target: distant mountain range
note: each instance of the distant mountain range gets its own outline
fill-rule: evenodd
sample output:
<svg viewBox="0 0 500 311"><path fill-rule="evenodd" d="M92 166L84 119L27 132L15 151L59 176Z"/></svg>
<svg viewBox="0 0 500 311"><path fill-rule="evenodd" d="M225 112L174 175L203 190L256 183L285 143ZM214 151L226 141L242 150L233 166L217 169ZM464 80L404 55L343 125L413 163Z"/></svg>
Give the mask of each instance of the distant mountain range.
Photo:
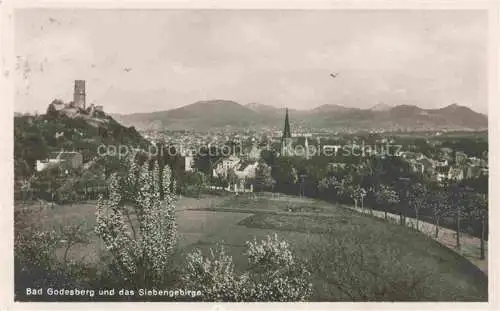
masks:
<svg viewBox="0 0 500 311"><path fill-rule="evenodd" d="M394 107L391 106L383 103L378 103L380 104L377 104L370 108L371 110L376 111L384 111L389 110Z"/></svg>
<svg viewBox="0 0 500 311"><path fill-rule="evenodd" d="M441 130L483 130L488 128L488 119L486 115L474 111L469 108L455 104L439 109L425 109L410 105L389 106L381 103L376 105L369 109L351 108L338 105L324 105L308 110L299 110L289 109L290 122L292 126L312 129L349 130L376 130L395 131L399 130L414 131ZM257 103L242 105L233 101L223 100L210 100L208 101L200 101L193 104L170 110L145 113L137 113L125 115L112 115L116 120L128 126L134 126L140 129L197 130L201 131L228 128L270 127L281 128L283 124L285 109Z"/></svg>

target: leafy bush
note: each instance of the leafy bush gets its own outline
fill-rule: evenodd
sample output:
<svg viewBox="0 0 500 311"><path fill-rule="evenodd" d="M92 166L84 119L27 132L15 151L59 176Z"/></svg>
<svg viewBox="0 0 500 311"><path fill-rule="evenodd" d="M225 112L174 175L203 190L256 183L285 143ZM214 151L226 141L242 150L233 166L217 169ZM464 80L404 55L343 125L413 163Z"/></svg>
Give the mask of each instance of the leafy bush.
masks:
<svg viewBox="0 0 500 311"><path fill-rule="evenodd" d="M281 241L275 236L267 236L266 240L247 242L248 249L245 253L248 259L249 265L248 271L240 275L235 274L232 258L226 254L223 246L218 246L215 252L210 248L210 257L205 258L199 249L188 255L186 269L183 276L184 285L202 290L204 300L209 301L305 301L311 294L311 284L309 280L309 273L304 266L295 260L287 242Z"/></svg>
<svg viewBox="0 0 500 311"><path fill-rule="evenodd" d="M22 210L15 213L15 233L14 246L15 290L16 300L21 299L25 300L24 294L25 288L32 288L53 286L56 284L59 286L75 286L86 283L87 268L79 261L72 261L68 260L68 253L72 247L78 244L84 244L88 242L87 237L83 232L80 226L62 226L57 230L44 230L36 223L32 223L27 219L34 216L35 210ZM56 250L64 246L64 252L63 261L59 260Z"/></svg>

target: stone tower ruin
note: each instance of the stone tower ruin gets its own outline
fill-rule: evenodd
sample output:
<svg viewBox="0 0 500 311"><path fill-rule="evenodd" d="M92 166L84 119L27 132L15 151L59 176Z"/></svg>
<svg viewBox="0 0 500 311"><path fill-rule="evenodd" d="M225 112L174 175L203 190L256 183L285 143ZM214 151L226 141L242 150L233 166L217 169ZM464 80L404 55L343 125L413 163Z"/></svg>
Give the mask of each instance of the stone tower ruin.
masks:
<svg viewBox="0 0 500 311"><path fill-rule="evenodd" d="M75 106L80 108L85 109L86 103L85 82L85 80L75 80L74 92L74 96L73 100Z"/></svg>

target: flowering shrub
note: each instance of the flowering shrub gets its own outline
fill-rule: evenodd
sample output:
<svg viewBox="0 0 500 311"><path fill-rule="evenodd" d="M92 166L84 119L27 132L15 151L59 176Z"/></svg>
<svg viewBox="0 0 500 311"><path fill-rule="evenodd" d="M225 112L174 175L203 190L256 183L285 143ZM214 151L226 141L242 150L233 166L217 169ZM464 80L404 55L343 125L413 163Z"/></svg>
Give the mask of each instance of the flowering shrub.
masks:
<svg viewBox="0 0 500 311"><path fill-rule="evenodd" d="M285 241L279 241L276 234L273 236L267 236L265 240L258 242L254 236L253 242L247 241L246 244L248 248L246 253L248 257L249 263L254 269L262 268L267 269L278 269L284 266L294 265L293 256L289 248L289 244Z"/></svg>
<svg viewBox="0 0 500 311"><path fill-rule="evenodd" d="M59 238L54 230L50 231L27 230L24 232L16 232L15 241L15 253L16 261L21 265L20 268L23 272L35 267L39 270L46 272L50 272L54 268L54 264L56 261L56 253L55 253L59 240Z"/></svg>
<svg viewBox="0 0 500 311"><path fill-rule="evenodd" d="M275 233L273 237L267 235L266 239L259 242L254 238L253 242L247 241L247 245L248 249L246 253L249 263L249 277L250 282L247 283L246 298L251 301L305 301L311 293L311 285L308 280L310 273L298 262L294 258L289 246L288 242L279 240Z"/></svg>
<svg viewBox="0 0 500 311"><path fill-rule="evenodd" d="M186 285L195 287L202 291L205 300L212 301L239 301L243 300L243 279L237 277L234 272L234 265L231 257L226 254L223 246L217 246L216 252L210 248L210 257L204 257L199 249L198 249L187 255L187 262L183 279Z"/></svg>
<svg viewBox="0 0 500 311"><path fill-rule="evenodd" d="M148 162L138 166L133 155L129 162L128 174L121 176L114 174L110 179L109 200L104 200L101 196L97 205L97 223L95 231L103 240L107 250L111 253L115 264L123 280L137 286L151 286L161 283L168 274L168 261L175 245L176 240L175 205L175 187L171 183L171 170L167 165L161 171L157 163L150 170Z"/></svg>
<svg viewBox="0 0 500 311"><path fill-rule="evenodd" d="M33 226L25 228L22 232L16 232L14 249L15 251L14 259L15 295L16 299L36 299L36 297L26 297L26 288L32 288L53 286L55 283L59 286L77 286L85 283L84 272L85 267L80 261L70 262L65 261L61 262L56 254L56 250L60 247L63 241L69 241L65 254L72 246L84 242L70 240L72 236L66 236L62 233L55 230L45 231Z"/></svg>
<svg viewBox="0 0 500 311"><path fill-rule="evenodd" d="M210 258L204 258L198 249L187 256L187 267L183 277L186 286L192 286L200 289L204 295L204 299L208 301L305 301L311 294L311 284L309 280L309 272L295 260L287 242L280 241L276 234L272 237L268 236L262 241L247 242L248 250L244 253L248 257L249 271L240 275L235 274L232 258L226 254L222 247L218 247L216 255L211 248Z"/></svg>
<svg viewBox="0 0 500 311"><path fill-rule="evenodd" d="M54 286L80 286L88 280L87 268L82 260L68 260L68 254L74 246L88 243L87 237L83 228L84 223L77 226L72 224L66 225L60 224L53 229L46 229L40 221L42 211L49 206L41 204L39 208L34 206L22 207L15 206L14 221L14 286L15 300L32 301L42 297L26 296L26 288L36 288ZM58 251L64 249L63 259Z"/></svg>

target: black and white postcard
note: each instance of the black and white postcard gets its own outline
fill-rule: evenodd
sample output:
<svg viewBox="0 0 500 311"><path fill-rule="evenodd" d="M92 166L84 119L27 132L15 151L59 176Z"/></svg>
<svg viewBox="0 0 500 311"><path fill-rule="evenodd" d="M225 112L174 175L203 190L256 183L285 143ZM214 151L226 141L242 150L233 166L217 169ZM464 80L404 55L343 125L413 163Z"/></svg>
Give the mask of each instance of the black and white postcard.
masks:
<svg viewBox="0 0 500 311"><path fill-rule="evenodd" d="M0 5L2 11L2 96L2 189L5 274L5 305L53 302L190 302L222 302L449 302L492 303L493 239L494 153L495 111L498 107L498 41L498 1L435 5L419 2L381 4L320 2L270 3L167 2L157 3L23 3L8 2ZM229 311L239 306L218 304Z"/></svg>

